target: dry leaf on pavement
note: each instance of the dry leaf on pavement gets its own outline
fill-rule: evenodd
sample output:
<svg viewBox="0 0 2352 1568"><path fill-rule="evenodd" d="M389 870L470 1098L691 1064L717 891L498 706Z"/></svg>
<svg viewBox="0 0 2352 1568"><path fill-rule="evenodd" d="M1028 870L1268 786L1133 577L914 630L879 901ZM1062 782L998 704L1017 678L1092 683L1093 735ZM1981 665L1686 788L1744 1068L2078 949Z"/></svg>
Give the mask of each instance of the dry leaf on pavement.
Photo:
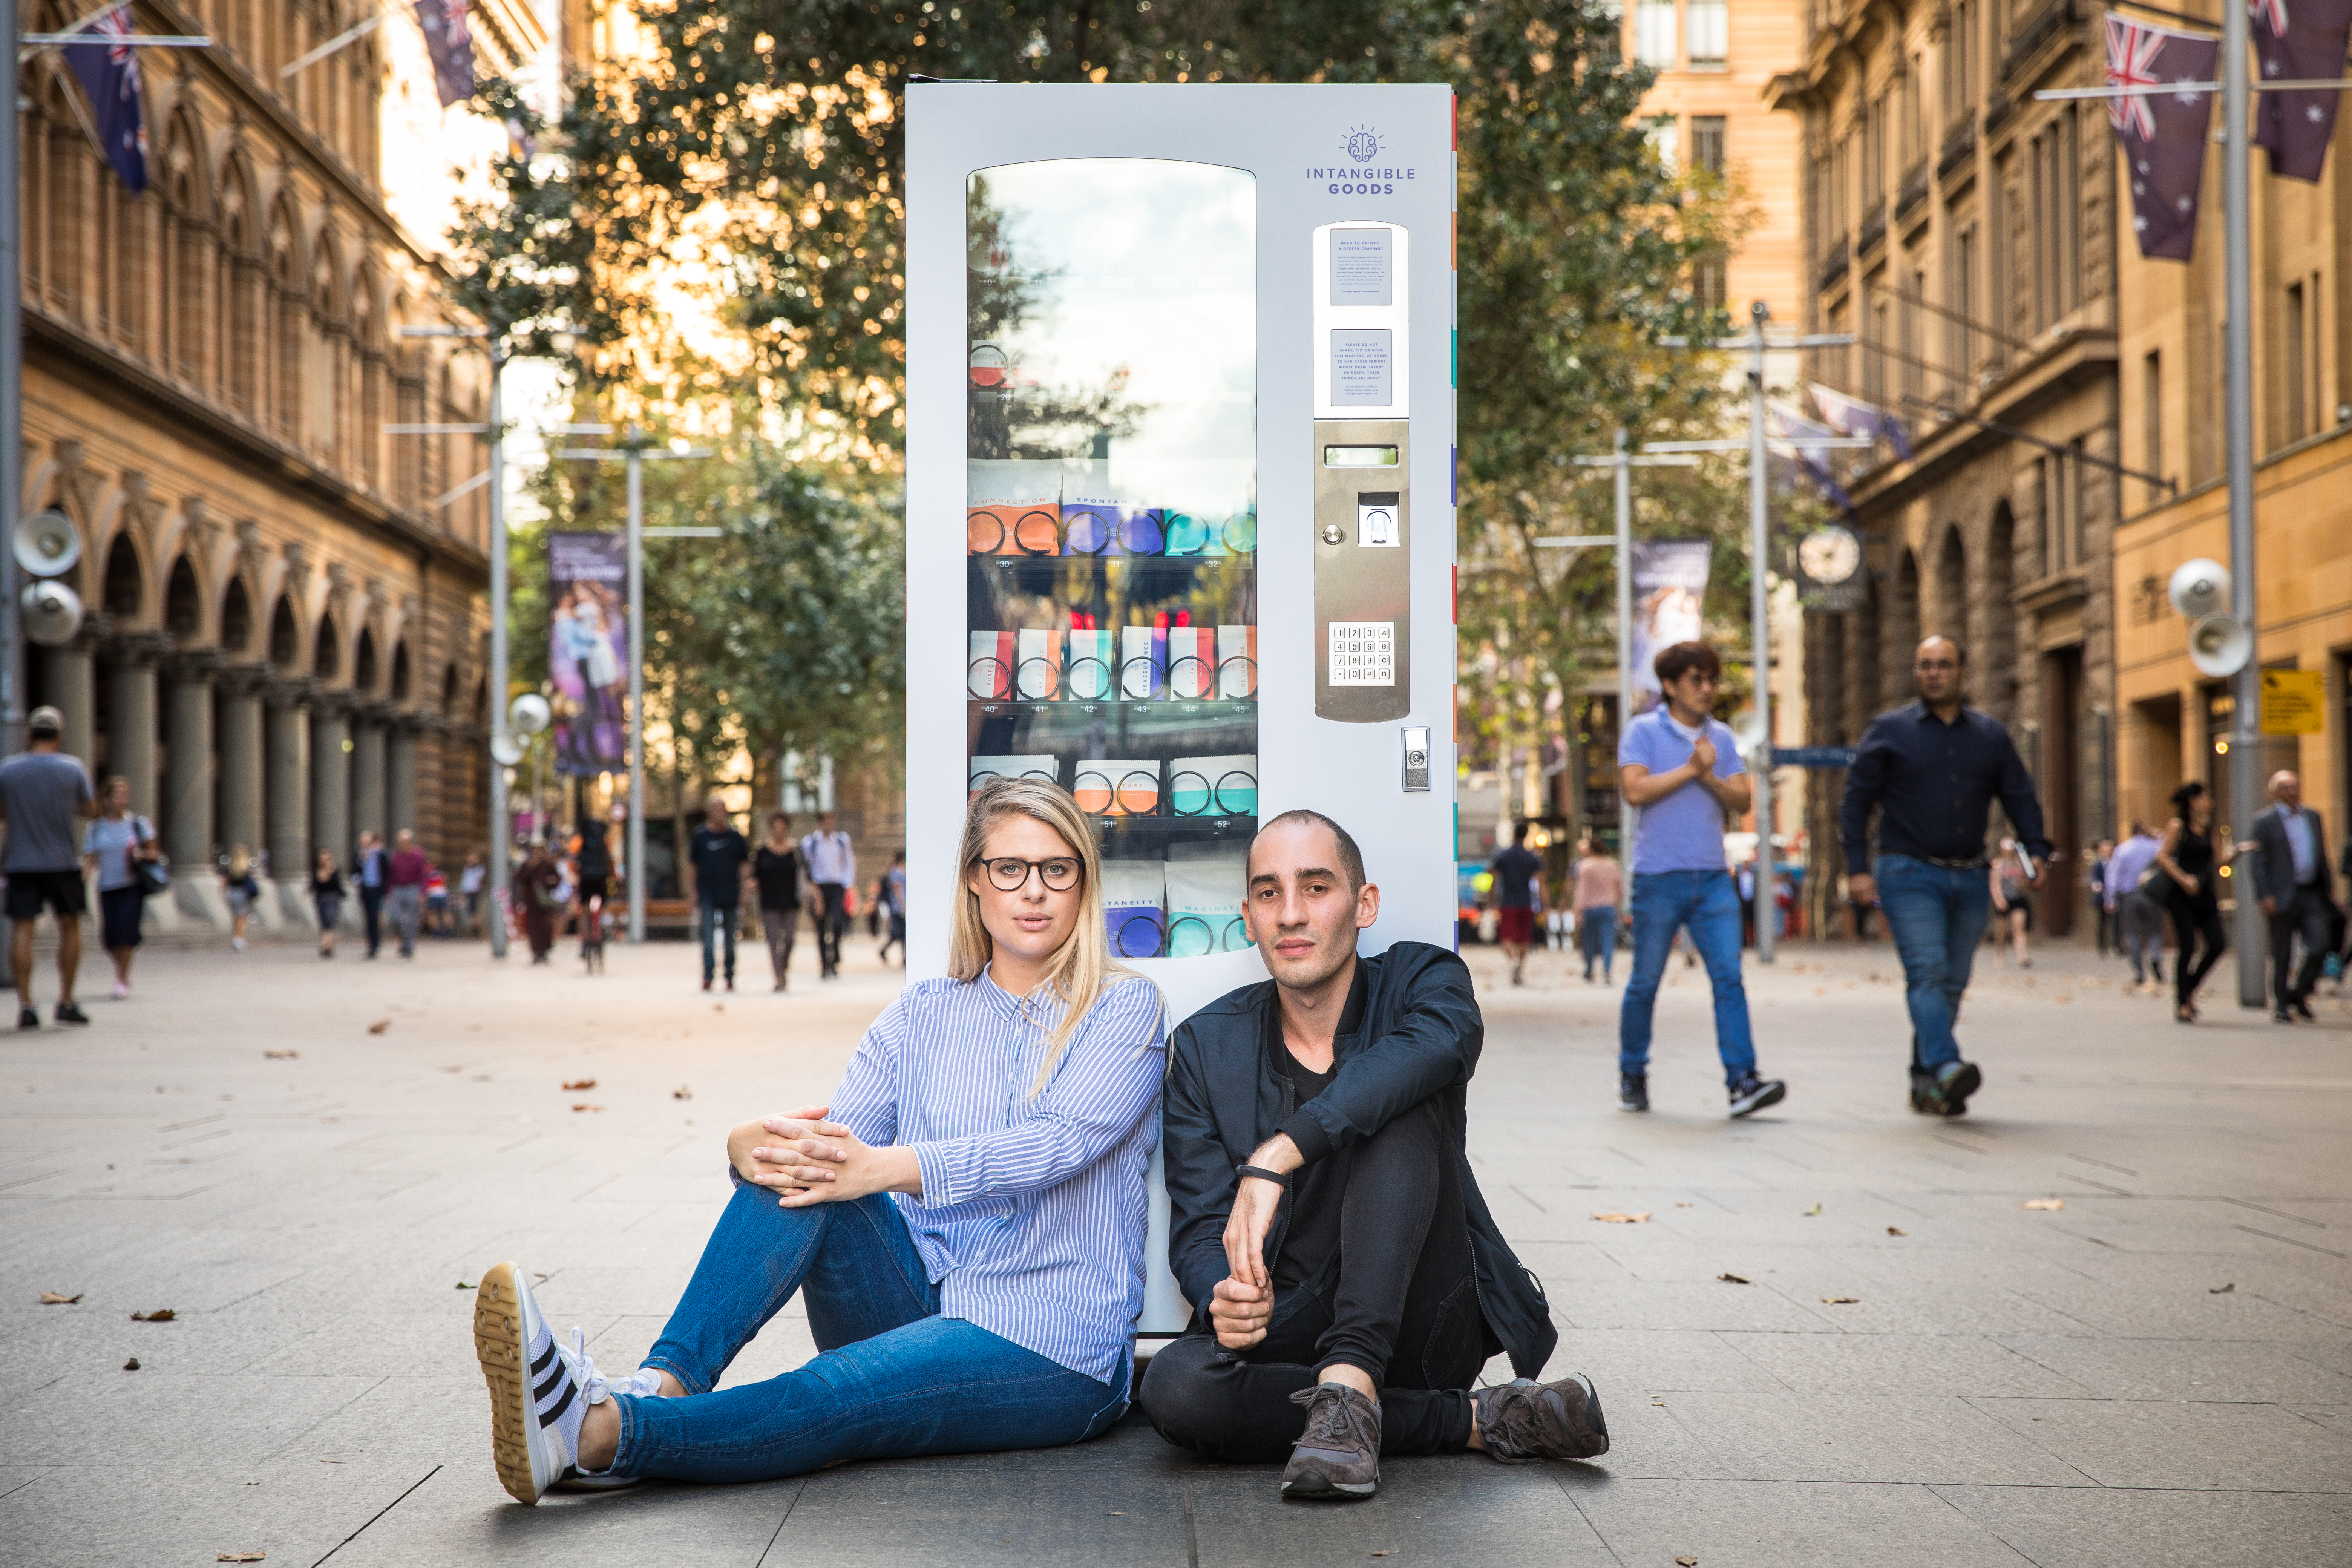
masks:
<svg viewBox="0 0 2352 1568"><path fill-rule="evenodd" d="M1719 1274L1717 1278L1719 1281L1732 1283L1739 1285L1747 1285L1751 1283L1750 1279L1727 1272Z"/></svg>
<svg viewBox="0 0 2352 1568"><path fill-rule="evenodd" d="M1675 1557L1675 1562L1681 1568L1696 1568L1698 1560L1694 1556L1684 1555Z"/></svg>
<svg viewBox="0 0 2352 1568"><path fill-rule="evenodd" d="M1859 1299L1848 1296L1832 1296L1821 1298L1822 1301L1826 1304L1858 1304Z"/></svg>
<svg viewBox="0 0 2352 1568"><path fill-rule="evenodd" d="M291 1049L270 1049L264 1052L265 1059L294 1059L299 1058L299 1050Z"/></svg>
<svg viewBox="0 0 2352 1568"><path fill-rule="evenodd" d="M2020 1205L2023 1209L2051 1211L2063 1210L2065 1206L2063 1198L2038 1198L2025 1201Z"/></svg>
<svg viewBox="0 0 2352 1568"><path fill-rule="evenodd" d="M682 1085L672 1091L674 1100L689 1100L694 1097L690 1087Z"/></svg>
<svg viewBox="0 0 2352 1568"><path fill-rule="evenodd" d="M78 1304L83 1298L84 1292L79 1292L70 1295L51 1291L42 1291L38 1304L49 1305L59 1304Z"/></svg>
<svg viewBox="0 0 2352 1568"><path fill-rule="evenodd" d="M585 1103L574 1103L571 1109L576 1113L584 1112L601 1112L604 1108L600 1105Z"/></svg>
<svg viewBox="0 0 2352 1568"><path fill-rule="evenodd" d="M569 1092L591 1090L597 1087L597 1080L592 1078L564 1082L562 1086L562 1089Z"/></svg>
<svg viewBox="0 0 2352 1568"><path fill-rule="evenodd" d="M382 1035L387 1031L393 1020L389 1017L377 1020L367 1026L367 1032L373 1035Z"/></svg>
<svg viewBox="0 0 2352 1568"><path fill-rule="evenodd" d="M138 1359L134 1356L126 1361L121 1370L128 1371L141 1370L141 1364Z"/></svg>
<svg viewBox="0 0 2352 1568"><path fill-rule="evenodd" d="M1890 1226L1885 1228L1887 1235L1894 1237L1903 1237L1907 1236L1907 1231L1896 1226Z"/></svg>
<svg viewBox="0 0 2352 1568"><path fill-rule="evenodd" d="M260 1562L266 1560L266 1552L259 1551L243 1552L223 1552L216 1553L216 1563L238 1563Z"/></svg>
<svg viewBox="0 0 2352 1568"><path fill-rule="evenodd" d="M1597 1212L1592 1215L1592 1219L1601 1222L1617 1224L1646 1223L1651 1217L1650 1210L1637 1213L1608 1212Z"/></svg>
<svg viewBox="0 0 2352 1568"><path fill-rule="evenodd" d="M175 1311L171 1309L162 1309L144 1313L135 1312L131 1315L131 1321L144 1322L168 1322L175 1320Z"/></svg>
<svg viewBox="0 0 2352 1568"><path fill-rule="evenodd" d="M2234 1290L2234 1282L2230 1282L2221 1287L2209 1289L2209 1294L2218 1294L2230 1293Z"/></svg>
<svg viewBox="0 0 2352 1568"><path fill-rule="evenodd" d="M1802 1212L1806 1217L1817 1216L1822 1213L1822 1205L1817 1202L1811 1209Z"/></svg>
<svg viewBox="0 0 2352 1568"><path fill-rule="evenodd" d="M461 1279L456 1283L456 1289L462 1290L475 1289L477 1284Z"/></svg>

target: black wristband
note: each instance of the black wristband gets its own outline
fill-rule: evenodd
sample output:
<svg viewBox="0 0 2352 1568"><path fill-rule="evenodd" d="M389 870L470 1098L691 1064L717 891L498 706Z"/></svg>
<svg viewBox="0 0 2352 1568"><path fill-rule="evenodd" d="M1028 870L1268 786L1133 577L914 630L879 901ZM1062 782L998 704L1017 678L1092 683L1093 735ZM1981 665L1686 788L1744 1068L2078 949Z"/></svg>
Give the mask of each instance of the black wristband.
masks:
<svg viewBox="0 0 2352 1568"><path fill-rule="evenodd" d="M1290 1175L1249 1164L1242 1164L1235 1167L1237 1177L1253 1177L1271 1182L1286 1190L1292 1186L1292 1179Z"/></svg>

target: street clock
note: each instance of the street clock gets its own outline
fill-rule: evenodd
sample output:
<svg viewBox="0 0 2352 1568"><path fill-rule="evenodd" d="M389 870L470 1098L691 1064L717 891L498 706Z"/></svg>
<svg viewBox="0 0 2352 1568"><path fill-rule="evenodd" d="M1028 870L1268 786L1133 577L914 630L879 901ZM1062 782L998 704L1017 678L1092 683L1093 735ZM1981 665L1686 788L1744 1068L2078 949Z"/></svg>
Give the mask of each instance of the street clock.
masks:
<svg viewBox="0 0 2352 1568"><path fill-rule="evenodd" d="M1807 578L1822 585L1835 585L1850 581L1860 568L1862 558L1861 540L1848 528L1832 523L1807 536L1799 545L1799 562Z"/></svg>

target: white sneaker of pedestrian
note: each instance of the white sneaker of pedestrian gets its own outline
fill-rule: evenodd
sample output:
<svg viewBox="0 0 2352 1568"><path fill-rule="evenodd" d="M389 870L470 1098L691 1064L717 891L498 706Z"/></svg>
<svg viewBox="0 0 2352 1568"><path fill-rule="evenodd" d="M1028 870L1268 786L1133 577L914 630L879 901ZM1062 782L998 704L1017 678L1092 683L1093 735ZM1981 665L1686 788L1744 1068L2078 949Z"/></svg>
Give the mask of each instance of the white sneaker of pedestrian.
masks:
<svg viewBox="0 0 2352 1568"><path fill-rule="evenodd" d="M111 994L113 998L119 1000L127 998L131 990L129 983L125 980L119 978L112 984Z"/></svg>
<svg viewBox="0 0 2352 1568"><path fill-rule="evenodd" d="M576 1467L579 1431L588 1405L580 1364L585 1355L555 1341L517 1266L507 1261L486 1271L478 1288L474 1326L477 1352L492 1403L494 1465L506 1489L518 1500L530 1505Z"/></svg>
<svg viewBox="0 0 2352 1568"><path fill-rule="evenodd" d="M583 1392L583 1404L592 1407L616 1394L646 1398L660 1395L661 1371L645 1366L619 1378L606 1378L595 1365L586 1347L583 1330L575 1325L568 1347ZM639 1479L581 1470L575 1468L555 1483L555 1489L572 1491L595 1491L623 1489L639 1484Z"/></svg>
<svg viewBox="0 0 2352 1568"><path fill-rule="evenodd" d="M237 936L232 938L232 946L233 950L240 952L246 951L247 943L245 937Z"/></svg>

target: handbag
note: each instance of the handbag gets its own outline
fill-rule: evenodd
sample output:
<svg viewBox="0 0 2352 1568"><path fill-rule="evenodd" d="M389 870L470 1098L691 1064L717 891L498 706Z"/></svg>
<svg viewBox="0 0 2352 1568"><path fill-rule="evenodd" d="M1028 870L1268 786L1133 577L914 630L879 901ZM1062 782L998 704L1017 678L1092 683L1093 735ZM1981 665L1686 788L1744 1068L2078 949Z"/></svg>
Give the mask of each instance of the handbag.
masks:
<svg viewBox="0 0 2352 1568"><path fill-rule="evenodd" d="M154 859L133 858L136 876L136 887L143 898L160 896L169 890L170 879L168 866L160 856Z"/></svg>

